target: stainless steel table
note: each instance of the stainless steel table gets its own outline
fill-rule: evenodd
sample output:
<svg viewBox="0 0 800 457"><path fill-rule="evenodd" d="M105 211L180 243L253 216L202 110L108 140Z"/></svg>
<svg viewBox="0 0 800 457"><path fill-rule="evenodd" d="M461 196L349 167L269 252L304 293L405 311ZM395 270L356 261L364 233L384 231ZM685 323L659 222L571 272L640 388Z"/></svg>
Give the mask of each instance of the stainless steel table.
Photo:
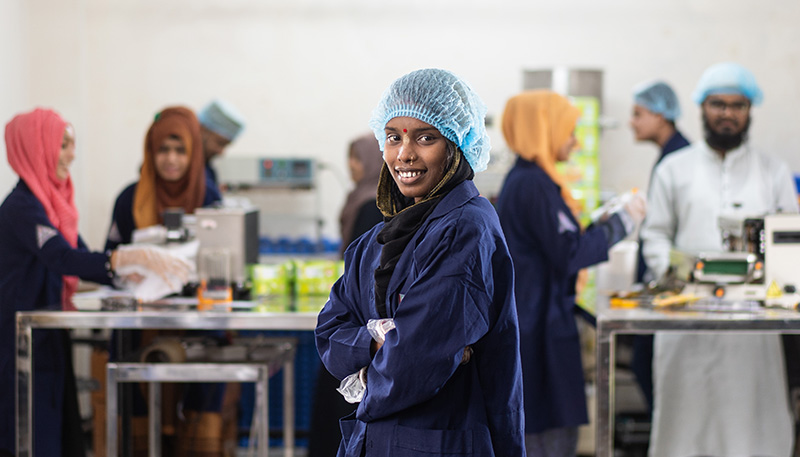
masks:
<svg viewBox="0 0 800 457"><path fill-rule="evenodd" d="M611 309L600 312L597 321L597 434L596 457L611 457L615 454L613 450L615 351L616 336L620 334L647 334L664 331L674 331L704 333L727 332L766 333L800 333L800 312L789 310L760 308L752 311L656 311L648 309Z"/></svg>
<svg viewBox="0 0 800 457"><path fill-rule="evenodd" d="M33 373L32 333L33 329L145 329L230 330L312 330L316 327L317 313L286 312L282 313L265 313L245 311L207 311L173 310L167 308L157 311L79 311L69 312L45 311L17 312L17 363L17 457L31 457L35 455L33 451ZM285 456L293 455L294 442L285 443ZM283 427L290 427L291 436L294 435L294 418ZM290 391L284 394L294 395L293 385L289 384Z"/></svg>

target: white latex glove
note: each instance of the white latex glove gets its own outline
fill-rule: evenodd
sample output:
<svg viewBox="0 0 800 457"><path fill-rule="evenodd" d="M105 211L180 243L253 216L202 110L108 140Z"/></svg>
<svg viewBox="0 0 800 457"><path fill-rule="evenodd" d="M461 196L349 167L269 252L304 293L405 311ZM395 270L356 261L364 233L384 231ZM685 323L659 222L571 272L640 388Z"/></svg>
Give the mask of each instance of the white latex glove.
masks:
<svg viewBox="0 0 800 457"><path fill-rule="evenodd" d="M181 286L188 281L192 266L189 262L161 247L149 245L120 245L112 255L112 266L114 270L130 266L140 266L158 275L161 279L172 287ZM174 284L177 280L181 284Z"/></svg>
<svg viewBox="0 0 800 457"><path fill-rule="evenodd" d="M395 325L392 318L385 318L381 319L369 319L366 328L374 340L381 346L385 341L385 335L391 330L395 329Z"/></svg>
<svg viewBox="0 0 800 457"><path fill-rule="evenodd" d="M646 200L638 193L632 195L628 201L624 204L623 209L637 225L641 223L645 217L646 213Z"/></svg>
<svg viewBox="0 0 800 457"><path fill-rule="evenodd" d="M362 402L366 389L366 377L367 367L365 367L360 370L346 377L341 381L340 385L336 390L341 394L347 402L352 404Z"/></svg>

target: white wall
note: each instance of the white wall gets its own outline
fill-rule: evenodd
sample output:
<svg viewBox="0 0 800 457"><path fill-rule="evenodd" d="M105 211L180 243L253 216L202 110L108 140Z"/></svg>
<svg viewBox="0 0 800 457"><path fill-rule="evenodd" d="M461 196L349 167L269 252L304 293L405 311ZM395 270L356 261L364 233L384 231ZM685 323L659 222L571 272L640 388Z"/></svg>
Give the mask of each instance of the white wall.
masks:
<svg viewBox="0 0 800 457"><path fill-rule="evenodd" d="M12 118L14 114L28 105L26 79L28 74L26 56L28 52L27 42L24 38L25 21L24 8L24 0L7 0L0 3L0 62L4 62L0 67L0 126L4 126L6 122ZM8 165L5 152L5 142L0 140L0 150L2 154L0 161L0 202L4 198L17 182L17 178Z"/></svg>
<svg viewBox="0 0 800 457"><path fill-rule="evenodd" d="M701 137L699 113L689 96L704 68L721 60L735 60L752 69L765 92L765 103L753 111L752 143L788 161L792 169L800 172L800 140L794 132L800 116L795 107L800 99L800 47L800 4L795 0L775 0L759 3L748 0L683 0L644 2L637 0L554 0L533 2L529 0L408 0L402 3L367 0L169 0L29 0L5 0L0 8L0 45L3 123L14 113L40 105L53 106L76 125L79 157L73 167L83 234L92 247L102 248L115 196L128 183L136 179L144 135L154 113L169 104L183 104L196 109L215 96L234 103L248 119L247 130L228 152L232 155L309 156L331 164L336 172L320 172L326 234L338 234L337 215L347 190L342 181L348 140L366 130L366 122L384 87L406 71L431 66L449 69L470 81L498 121L506 100L520 89L522 70L563 66L604 70L605 115L620 121L619 128L604 131L601 144L601 187L616 191L645 186L657 148L634 143L627 124L633 86L643 80L663 77L678 90L685 113L678 126L693 140ZM10 187L6 162L0 165L0 190ZM490 132L498 152L504 149L501 132L494 127Z"/></svg>

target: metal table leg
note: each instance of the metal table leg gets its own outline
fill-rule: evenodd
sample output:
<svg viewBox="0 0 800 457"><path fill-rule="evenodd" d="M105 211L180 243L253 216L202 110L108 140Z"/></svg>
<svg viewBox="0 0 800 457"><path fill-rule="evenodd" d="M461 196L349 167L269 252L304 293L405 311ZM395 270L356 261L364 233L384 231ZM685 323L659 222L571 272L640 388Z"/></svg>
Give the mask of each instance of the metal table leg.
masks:
<svg viewBox="0 0 800 457"><path fill-rule="evenodd" d="M268 431L268 389L269 367L263 364L229 363L158 363L154 364L142 363L108 363L107 368L107 411L108 417L107 440L107 457L117 457L117 433L118 421L117 412L118 388L120 383L141 382L150 382L150 428L149 437L151 457L159 456L161 452L160 441L160 386L161 382L256 382L257 396L257 413L264 420L258 429L258 457L267 457L269 444Z"/></svg>
<svg viewBox="0 0 800 457"><path fill-rule="evenodd" d="M115 364L107 364L106 383L106 420L107 424L106 431L106 457L117 457L118 453L118 439L117 435L118 429L118 392L117 387L116 371L111 371Z"/></svg>
<svg viewBox="0 0 800 457"><path fill-rule="evenodd" d="M269 445L269 409L268 405L269 383L269 375L267 369L263 374L263 378L256 385L256 414L260 414L260 420L256 421L259 424L257 432L258 455L262 457L267 457Z"/></svg>
<svg viewBox="0 0 800 457"><path fill-rule="evenodd" d="M596 457L612 457L614 454L613 450L614 400L615 357L615 334L604 325L602 321L598 321L597 330L597 414Z"/></svg>
<svg viewBox="0 0 800 457"><path fill-rule="evenodd" d="M16 423L17 457L32 457L33 453L33 377L32 328L24 317L17 315L16 344L16 398L17 418Z"/></svg>
<svg viewBox="0 0 800 457"><path fill-rule="evenodd" d="M161 433L162 429L161 420L162 416L161 409L161 395L162 391L160 382L150 382L149 386L149 398L148 413L150 426L148 435L149 453L149 457L159 457L162 455L161 448Z"/></svg>
<svg viewBox="0 0 800 457"><path fill-rule="evenodd" d="M284 457L294 457L295 437L295 420L294 416L295 410L294 385L294 359L288 359L283 366L284 397L283 402L283 407L284 415L283 419L284 425L283 437L284 443Z"/></svg>

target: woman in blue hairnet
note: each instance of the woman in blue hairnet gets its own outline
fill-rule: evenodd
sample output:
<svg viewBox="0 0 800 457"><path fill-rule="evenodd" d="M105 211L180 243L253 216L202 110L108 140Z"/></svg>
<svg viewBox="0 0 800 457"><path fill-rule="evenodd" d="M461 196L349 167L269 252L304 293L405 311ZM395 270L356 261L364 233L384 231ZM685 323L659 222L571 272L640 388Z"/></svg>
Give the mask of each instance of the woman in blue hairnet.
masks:
<svg viewBox="0 0 800 457"><path fill-rule="evenodd" d="M345 273L332 289L329 299L319 316L316 334L317 349L326 368L343 382L340 388L351 402L359 402L356 413L341 419L342 440L338 456L434 456L439 455L524 456L522 385L517 321L513 290L513 266L499 222L491 204L479 194L471 178L486 167L490 146L484 123L486 107L466 83L445 70L424 69L402 76L389 87L369 121L385 157L378 188L378 205L385 220L353 242L345 253Z"/></svg>
<svg viewBox="0 0 800 457"><path fill-rule="evenodd" d="M658 158L654 167L658 165L666 156L673 152L689 145L688 141L677 128L675 123L681 113L679 101L671 87L662 81L643 83L634 89L634 104L630 121L630 125L637 141L645 141L657 144L661 150Z"/></svg>
<svg viewBox="0 0 800 457"><path fill-rule="evenodd" d="M676 127L676 121L680 116L681 112L679 100L671 87L663 81L642 83L634 89L634 104L630 121L630 125L637 141L645 141L654 143L660 147L660 153L653 170L669 155L691 144ZM651 412L653 407L652 363L653 335L634 335L633 340L633 356L631 367ZM639 283L643 282L646 270L646 266L642 252L642 246L640 241L637 256L637 262L635 282Z"/></svg>

